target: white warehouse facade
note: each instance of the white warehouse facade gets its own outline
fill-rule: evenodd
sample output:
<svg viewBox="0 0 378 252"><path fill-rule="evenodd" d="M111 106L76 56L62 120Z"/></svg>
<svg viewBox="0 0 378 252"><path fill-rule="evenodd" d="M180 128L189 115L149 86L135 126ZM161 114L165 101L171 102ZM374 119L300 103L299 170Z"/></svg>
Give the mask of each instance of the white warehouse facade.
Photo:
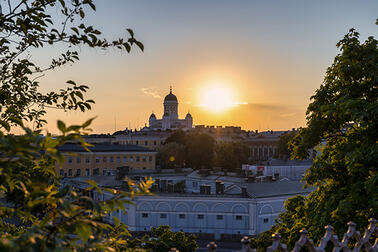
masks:
<svg viewBox="0 0 378 252"><path fill-rule="evenodd" d="M220 176L212 174L206 175L195 172L188 174L149 174L155 182L151 189L154 195L138 196L133 199L134 204L126 205L127 215L121 211L111 213L107 221L112 222L115 215L121 222L126 224L131 232L147 232L153 227L164 225L169 225L173 231L182 231L186 233L192 233L210 239L223 239L245 235L253 236L267 230L274 224L277 217L284 209L284 200L297 195L307 195L313 189L303 189L303 185L300 181L277 180L273 179L248 181L250 179L234 176ZM94 180L101 186L118 189L122 188L122 182L116 180L111 176L94 176L89 178ZM72 178L69 182L72 186L85 188L84 178ZM98 195L94 191L93 196L96 200L104 200ZM145 176L139 175L133 178L137 180Z"/></svg>

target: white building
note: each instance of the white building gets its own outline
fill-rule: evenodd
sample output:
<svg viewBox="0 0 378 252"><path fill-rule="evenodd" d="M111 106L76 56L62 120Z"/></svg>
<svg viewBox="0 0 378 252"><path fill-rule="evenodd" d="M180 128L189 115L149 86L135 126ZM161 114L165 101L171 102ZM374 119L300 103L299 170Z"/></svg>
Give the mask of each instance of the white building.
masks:
<svg viewBox="0 0 378 252"><path fill-rule="evenodd" d="M127 215L121 211L113 212L107 220L112 223L112 217L115 216L129 227L129 231L138 232L149 231L153 226L169 225L173 231L182 231L188 233L194 233L200 237L208 239L227 239L244 235L257 235L271 227L279 214L284 211L284 200L297 195L306 195L313 189L303 189L303 184L298 181L282 181L255 183L245 182L244 178L212 174L206 175L200 174L196 171L188 174L150 174L155 181L154 196L140 196L133 199L134 205L126 205ZM108 187L113 185L114 187L121 186L121 182L114 183L114 178L98 176L90 178L102 185ZM174 185L185 184L185 191L177 192ZM94 199L101 200L99 196L94 193ZM74 180L77 186L79 178Z"/></svg>
<svg viewBox="0 0 378 252"><path fill-rule="evenodd" d="M178 100L176 96L172 92L172 87L169 94L165 97L164 102L164 113L162 119L157 119L154 113L151 114L149 118L149 130L162 130L173 129L171 130L180 129L187 130L192 129L193 123L193 119L190 113L187 113L185 119L178 119Z"/></svg>

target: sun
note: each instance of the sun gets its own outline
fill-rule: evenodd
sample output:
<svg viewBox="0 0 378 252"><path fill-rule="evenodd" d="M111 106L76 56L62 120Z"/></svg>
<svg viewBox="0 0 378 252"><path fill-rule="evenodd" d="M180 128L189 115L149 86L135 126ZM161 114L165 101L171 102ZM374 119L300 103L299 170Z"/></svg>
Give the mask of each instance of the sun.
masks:
<svg viewBox="0 0 378 252"><path fill-rule="evenodd" d="M213 86L206 88L203 91L201 99L201 106L214 112L222 112L226 110L235 106L235 102L233 101L232 92L228 89L223 86Z"/></svg>

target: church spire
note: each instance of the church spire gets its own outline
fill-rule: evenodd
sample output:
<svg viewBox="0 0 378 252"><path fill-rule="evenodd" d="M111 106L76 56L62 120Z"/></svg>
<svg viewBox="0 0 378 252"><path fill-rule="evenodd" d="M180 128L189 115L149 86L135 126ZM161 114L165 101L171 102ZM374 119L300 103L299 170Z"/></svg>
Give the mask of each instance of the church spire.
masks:
<svg viewBox="0 0 378 252"><path fill-rule="evenodd" d="M172 86L170 86L170 94L172 94Z"/></svg>

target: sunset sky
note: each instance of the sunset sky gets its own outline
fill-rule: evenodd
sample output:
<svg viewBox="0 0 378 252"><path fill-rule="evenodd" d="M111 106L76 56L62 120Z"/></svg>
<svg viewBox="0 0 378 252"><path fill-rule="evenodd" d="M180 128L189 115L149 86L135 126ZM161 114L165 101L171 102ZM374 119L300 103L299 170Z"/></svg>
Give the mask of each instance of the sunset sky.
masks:
<svg viewBox="0 0 378 252"><path fill-rule="evenodd" d="M305 125L305 111L312 95L322 82L326 69L332 62L338 51L335 45L352 26L361 33L361 39L365 40L370 35L377 37L378 1L236 1L208 0L180 1L154 1L96 0L97 11L88 16L88 22L96 26L111 38L126 36L125 28L133 28L136 37L146 45L144 53L136 48L129 55L115 50L104 51L81 48L80 62L49 73L41 80L42 89L47 91L61 88L65 81L71 79L91 87L87 97L97 101L92 110L86 113L49 110L47 129L56 133L56 119L61 119L69 124L80 123L93 116L98 116L92 127L95 133L106 133L127 128L140 128L147 122L152 110L160 119L163 112L163 100L171 84L179 102L179 116L184 117L189 110L194 119L194 124L239 126L248 130L285 130ZM48 48L34 56L43 60L58 54L58 48Z"/></svg>

